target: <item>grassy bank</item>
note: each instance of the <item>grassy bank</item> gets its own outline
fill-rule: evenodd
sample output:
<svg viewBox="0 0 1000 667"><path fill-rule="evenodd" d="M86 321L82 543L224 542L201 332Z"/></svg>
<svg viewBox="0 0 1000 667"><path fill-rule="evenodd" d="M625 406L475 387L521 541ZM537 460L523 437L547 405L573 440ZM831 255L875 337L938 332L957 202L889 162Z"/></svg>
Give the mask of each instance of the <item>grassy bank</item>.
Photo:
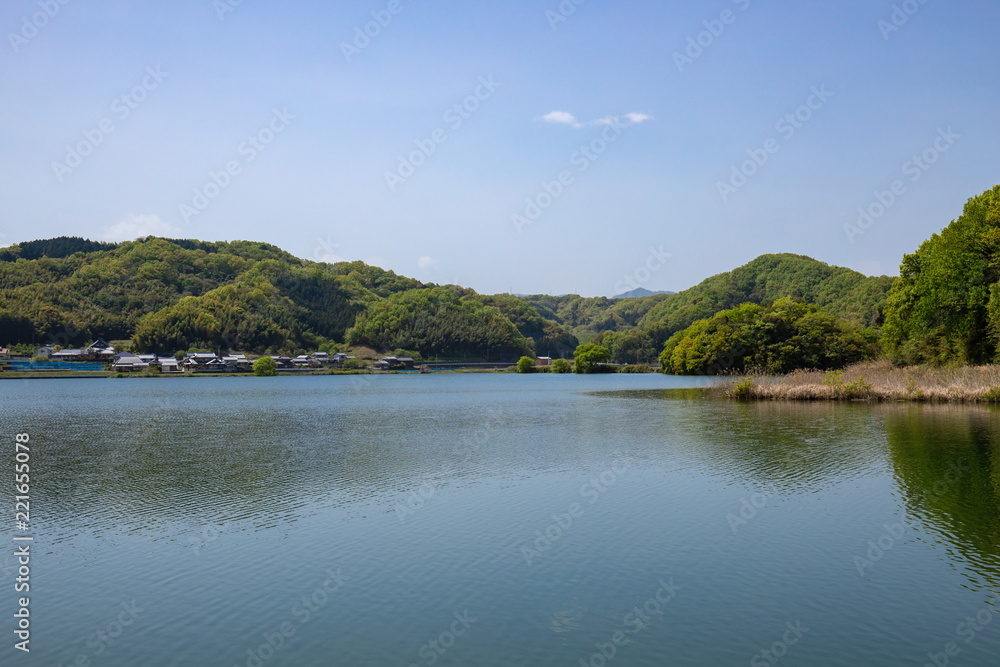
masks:
<svg viewBox="0 0 1000 667"><path fill-rule="evenodd" d="M712 395L743 400L792 400L797 401L830 400L907 401L938 403L1000 403L1000 366L929 367L923 366L897 368L886 362L870 362L851 365L843 371L797 371L781 377L752 377L720 382L709 390Z"/></svg>

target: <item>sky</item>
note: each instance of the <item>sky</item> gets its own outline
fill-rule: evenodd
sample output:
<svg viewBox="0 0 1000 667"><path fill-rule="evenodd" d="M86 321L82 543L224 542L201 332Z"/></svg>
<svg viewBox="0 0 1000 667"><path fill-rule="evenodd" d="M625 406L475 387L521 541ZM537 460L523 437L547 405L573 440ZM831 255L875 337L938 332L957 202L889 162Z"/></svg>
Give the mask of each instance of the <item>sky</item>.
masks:
<svg viewBox="0 0 1000 667"><path fill-rule="evenodd" d="M460 284L483 292L613 295L634 287L678 291L765 253L790 252L875 275L896 275L901 257L960 215L966 200L1000 183L1000 86L998 82L1000 4L992 0L842 0L820 3L785 0L598 1L365 0L350 2L235 0L6 0L0 7L0 245L64 235L119 241L145 236L270 242L299 257L317 261L363 260L427 282Z"/></svg>

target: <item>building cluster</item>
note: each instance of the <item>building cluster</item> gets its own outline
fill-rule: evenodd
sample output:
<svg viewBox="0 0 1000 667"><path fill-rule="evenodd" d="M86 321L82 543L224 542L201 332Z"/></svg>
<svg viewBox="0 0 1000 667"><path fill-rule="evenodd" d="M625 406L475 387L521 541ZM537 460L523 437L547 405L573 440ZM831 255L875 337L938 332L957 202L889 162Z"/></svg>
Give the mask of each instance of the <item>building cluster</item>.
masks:
<svg viewBox="0 0 1000 667"><path fill-rule="evenodd" d="M37 355L44 356L55 362L64 361L90 361L111 363L116 354L115 348L99 337L98 339L82 349L70 349L56 350L48 345L38 349Z"/></svg>
<svg viewBox="0 0 1000 667"><path fill-rule="evenodd" d="M232 353L225 355L210 353L189 353L179 360L172 357L160 357L156 355L136 354L129 352L122 352L115 355L110 367L117 372L133 372L145 370L152 366L164 373L180 373L184 372L205 373L235 373L252 371L253 361L241 353ZM315 352L309 355L301 355L295 358L277 355L271 355L280 370L334 367L341 367L346 360L355 358L340 352L330 356L327 352Z"/></svg>

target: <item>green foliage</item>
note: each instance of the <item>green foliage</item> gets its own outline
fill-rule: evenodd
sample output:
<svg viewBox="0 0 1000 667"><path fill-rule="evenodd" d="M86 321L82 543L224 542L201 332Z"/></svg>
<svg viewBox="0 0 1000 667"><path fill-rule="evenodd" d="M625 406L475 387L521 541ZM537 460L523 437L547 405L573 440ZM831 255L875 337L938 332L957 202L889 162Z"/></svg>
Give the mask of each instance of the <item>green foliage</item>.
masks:
<svg viewBox="0 0 1000 667"><path fill-rule="evenodd" d="M654 371L650 365L646 364L630 364L619 368L618 373L635 374L653 373Z"/></svg>
<svg viewBox="0 0 1000 667"><path fill-rule="evenodd" d="M668 339L660 356L661 368L665 373L710 375L759 369L771 373L785 373L802 368L827 369L836 368L871 357L875 352L873 341L867 340L857 328L824 312L819 307L784 297L767 306L749 303L718 313L711 318L700 320Z"/></svg>
<svg viewBox="0 0 1000 667"><path fill-rule="evenodd" d="M185 297L175 304L143 317L137 324L133 340L136 348L164 353L183 348L200 347L262 351L270 349L310 348L317 337L302 333L298 324L304 317L303 312L287 297L283 297L276 287L262 278L223 286L198 297Z"/></svg>
<svg viewBox="0 0 1000 667"><path fill-rule="evenodd" d="M961 216L938 234L934 234L913 253L904 257L900 269L900 277L889 294L883 336L883 346L891 361L904 364L930 363L937 364L957 363L980 364L1000 361L1000 185L969 200Z"/></svg>
<svg viewBox="0 0 1000 667"><path fill-rule="evenodd" d="M562 374L569 373L573 370L570 364L566 359L558 358L560 359L554 359L551 364L551 372L553 373Z"/></svg>
<svg viewBox="0 0 1000 667"><path fill-rule="evenodd" d="M783 297L797 298L821 307L827 312L858 327L879 327L882 322L882 309L893 279L886 277L868 277L849 269L831 266L804 256L788 254L761 255L749 263L730 272L710 277L698 285L675 295L669 295L647 313L640 324L640 328L647 332L655 342L660 342L698 320L711 317L720 311L733 308L743 303L767 304Z"/></svg>
<svg viewBox="0 0 1000 667"><path fill-rule="evenodd" d="M92 241L78 237L60 237L52 239L31 241L0 249L0 261L15 261L19 258L27 260L37 259L41 257L60 258L67 257L78 252L86 253L112 249L118 246L114 243L104 243Z"/></svg>
<svg viewBox="0 0 1000 667"><path fill-rule="evenodd" d="M731 388L727 391L726 395L737 400L749 400L755 396L756 384L753 377L740 379L732 383Z"/></svg>
<svg viewBox="0 0 1000 667"><path fill-rule="evenodd" d="M607 332L598 337L598 342L609 349L613 361L617 363L634 364L640 364L655 363L658 356L656 344L647 330L630 329L622 332Z"/></svg>
<svg viewBox="0 0 1000 667"><path fill-rule="evenodd" d="M423 283L415 279L399 276L392 271L368 265L360 261L340 262L332 265L328 269L335 275L342 276L374 293L380 297L386 298L395 293L426 287Z"/></svg>
<svg viewBox="0 0 1000 667"><path fill-rule="evenodd" d="M535 362L532 357L522 356L518 361L516 365L516 372L521 373L533 373L535 370Z"/></svg>
<svg viewBox="0 0 1000 667"><path fill-rule="evenodd" d="M481 295L476 297L485 305L497 308L516 326L521 335L534 343L531 347L535 350L536 355L541 356L561 357L571 352L579 343L577 337L567 331L561 326L542 317L534 306L524 299L506 294L489 296Z"/></svg>
<svg viewBox="0 0 1000 667"><path fill-rule="evenodd" d="M990 403L1000 403L1000 386L995 386L988 389L983 395L983 401Z"/></svg>
<svg viewBox="0 0 1000 667"><path fill-rule="evenodd" d="M277 361L269 356L262 356L254 361L252 367L255 376L259 376L266 377L275 376L278 368Z"/></svg>
<svg viewBox="0 0 1000 667"><path fill-rule="evenodd" d="M844 383L844 370L833 370L828 372L822 383L832 389L835 397L842 399L857 399L870 397L873 388L873 384L864 380L863 378L858 378L850 383Z"/></svg>
<svg viewBox="0 0 1000 667"><path fill-rule="evenodd" d="M351 345L363 345L382 350L401 348L416 350L426 357L505 359L530 354L528 343L509 319L496 307L486 305L470 290L447 286L406 291L393 294L389 298L374 304L357 318L355 325L346 333L346 342Z"/></svg>
<svg viewBox="0 0 1000 667"><path fill-rule="evenodd" d="M31 358L31 362L36 363L42 363L51 361L48 356L42 355L36 355Z"/></svg>
<svg viewBox="0 0 1000 667"><path fill-rule="evenodd" d="M601 367L600 364L607 364L612 359L609 350L605 347L593 343L589 343L578 346L574 352L575 368L575 372L579 374L587 374L599 372L608 372L604 369L610 368L613 373L615 367Z"/></svg>

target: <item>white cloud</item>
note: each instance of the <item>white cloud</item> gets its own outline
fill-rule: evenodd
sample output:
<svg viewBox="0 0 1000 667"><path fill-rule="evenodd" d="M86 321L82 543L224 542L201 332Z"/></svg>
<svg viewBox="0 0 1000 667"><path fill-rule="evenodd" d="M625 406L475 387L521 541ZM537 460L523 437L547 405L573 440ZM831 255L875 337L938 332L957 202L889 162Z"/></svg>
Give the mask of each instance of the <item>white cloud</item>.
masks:
<svg viewBox="0 0 1000 667"><path fill-rule="evenodd" d="M629 124L638 124L652 119L652 116L648 114L632 112L625 115L625 117L629 122Z"/></svg>
<svg viewBox="0 0 1000 667"><path fill-rule="evenodd" d="M427 256L423 256L418 259L417 264L421 270L428 270L434 265L435 261L431 257Z"/></svg>
<svg viewBox="0 0 1000 667"><path fill-rule="evenodd" d="M105 228L102 235L105 240L114 241L128 241L149 235L170 237L178 235L181 230L161 220L159 216L154 214L142 214L138 215L130 215L125 219L115 224Z"/></svg>
<svg viewBox="0 0 1000 667"><path fill-rule="evenodd" d="M627 113L623 116L608 115L598 119L587 122L579 122L573 114L565 111L554 110L541 117L541 120L550 123L568 125L575 128L581 128L589 126L610 125L617 124L628 126L642 123L654 118L649 114L634 112Z"/></svg>
<svg viewBox="0 0 1000 667"><path fill-rule="evenodd" d="M575 127L582 127L573 114L563 111L554 110L543 116L542 115L542 120L550 123L563 124L569 125Z"/></svg>

